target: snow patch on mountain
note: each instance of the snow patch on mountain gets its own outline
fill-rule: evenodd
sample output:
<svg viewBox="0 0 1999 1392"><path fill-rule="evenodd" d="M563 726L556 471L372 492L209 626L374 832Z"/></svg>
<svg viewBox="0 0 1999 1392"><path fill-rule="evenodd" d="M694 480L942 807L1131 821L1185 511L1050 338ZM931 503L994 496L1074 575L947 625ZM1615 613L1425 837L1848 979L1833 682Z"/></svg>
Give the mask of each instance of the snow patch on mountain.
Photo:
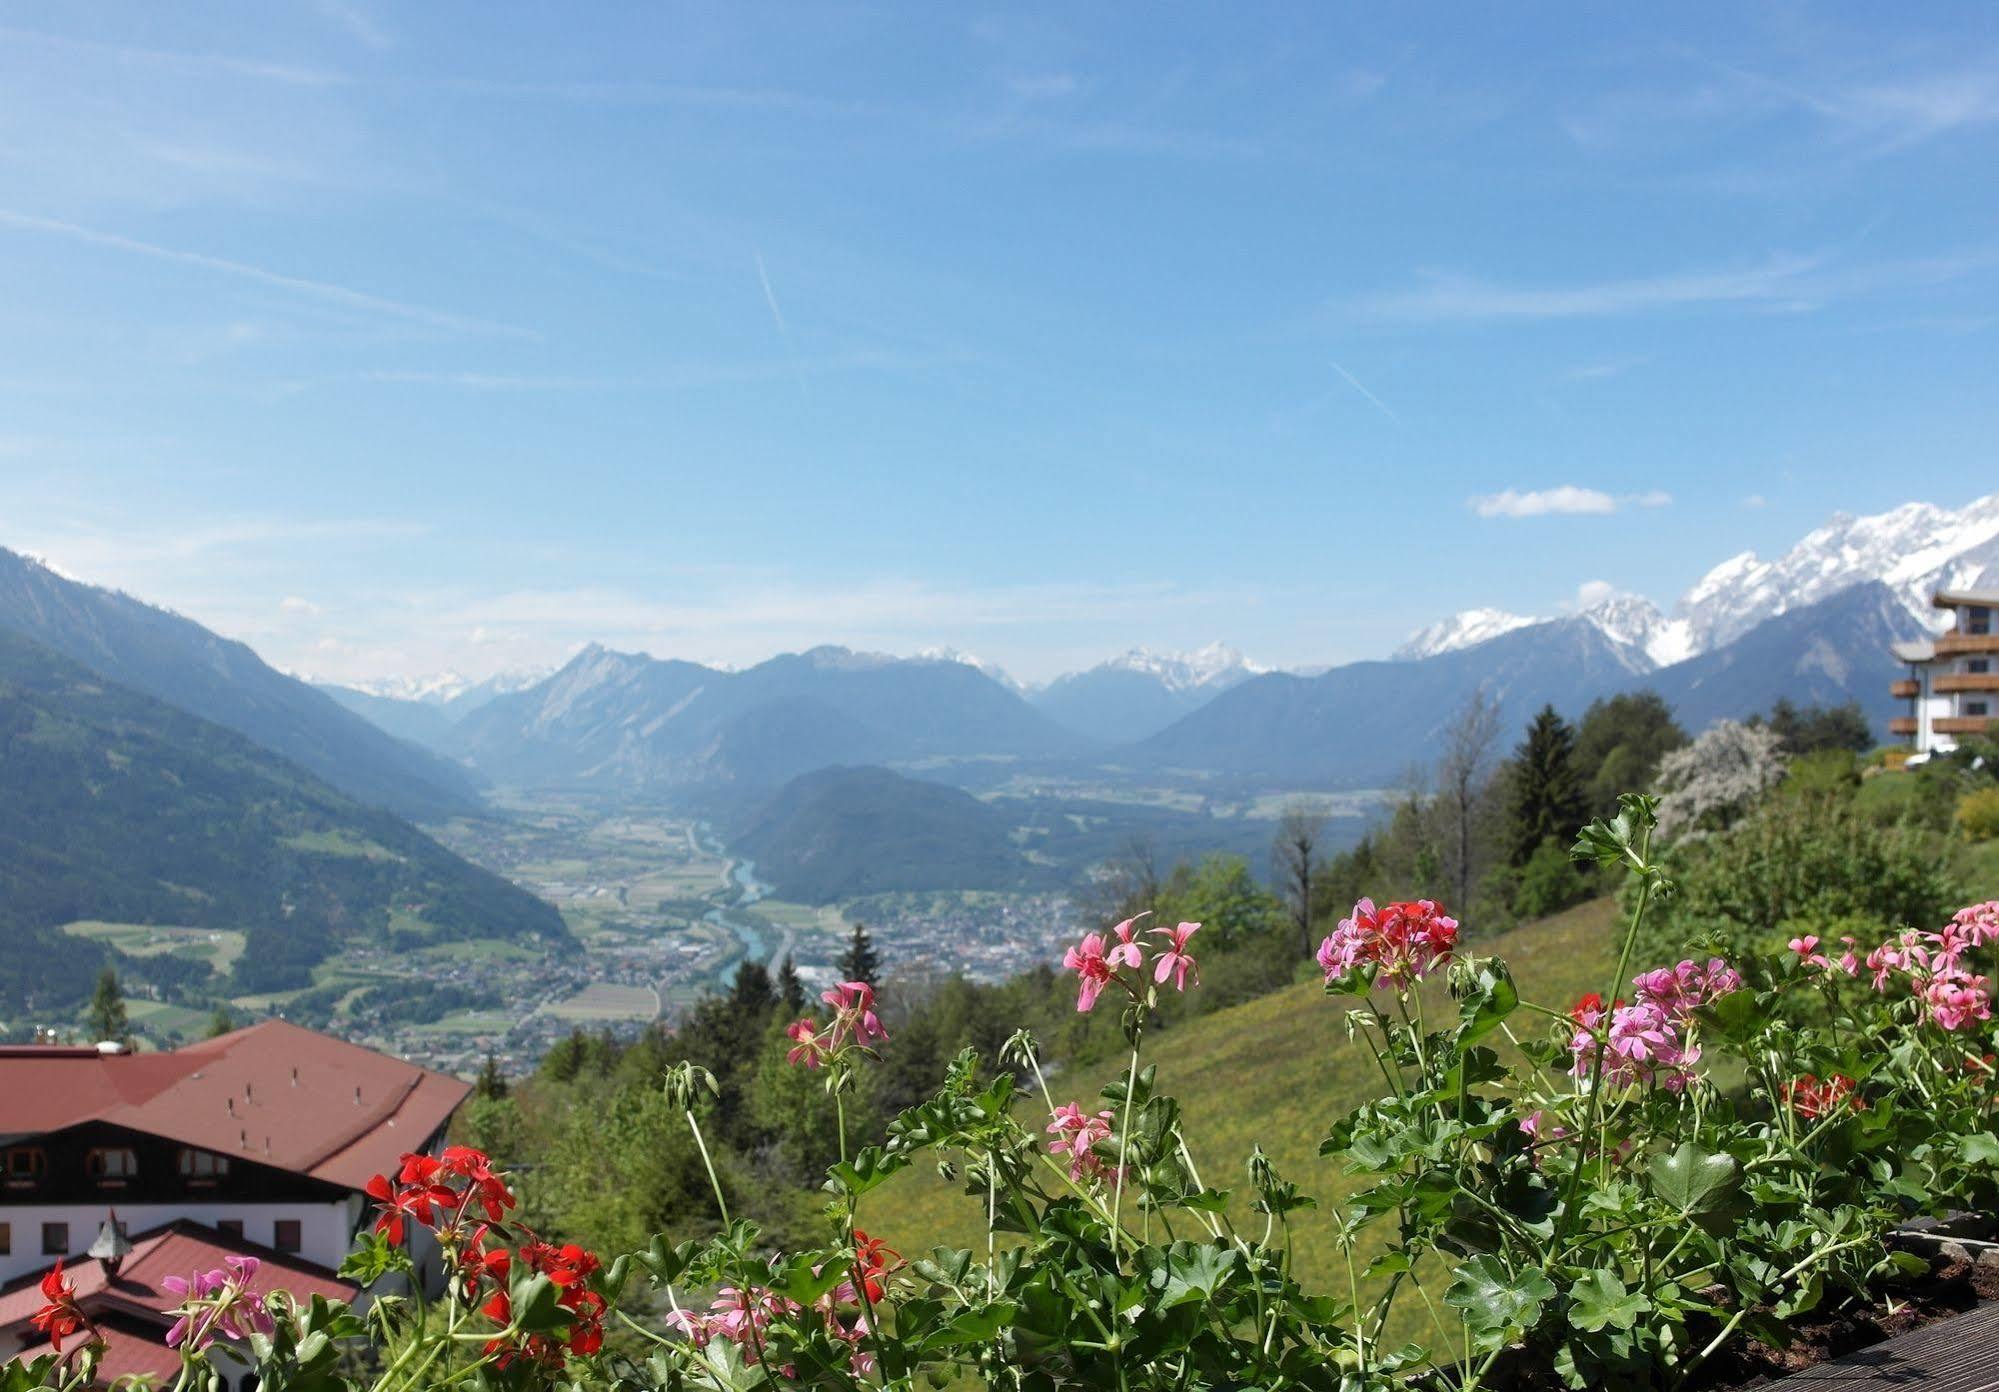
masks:
<svg viewBox="0 0 1999 1392"><path fill-rule="evenodd" d="M1727 644L1765 621L1862 583L1881 580L1920 624L1934 628L1940 621L1929 600L1938 588L1968 588L1999 583L1999 492L1954 510L1916 501L1864 518L1839 514L1775 560L1765 561L1749 550L1721 561L1690 587L1667 617L1650 601L1594 581L1582 587L1580 612L1613 641L1640 650L1655 667L1669 666ZM1490 608L1474 608L1419 631L1392 656L1412 661L1475 645L1527 625L1548 621Z"/></svg>
<svg viewBox="0 0 1999 1392"><path fill-rule="evenodd" d="M1175 692L1225 688L1270 670L1246 659L1240 651L1217 640L1191 652L1162 652L1142 647L1135 647L1099 665L1104 668L1137 672L1152 677L1170 690Z"/></svg>
<svg viewBox="0 0 1999 1392"><path fill-rule="evenodd" d="M1396 660L1417 660L1476 645L1523 627L1545 621L1538 618L1520 615L1494 608L1481 607L1465 610L1416 632L1391 655Z"/></svg>
<svg viewBox="0 0 1999 1392"><path fill-rule="evenodd" d="M1726 643L1760 622L1867 580L1881 580L1893 590L1912 614L1931 627L1937 622L1929 600L1935 589L1970 585L1999 570L1999 494L1991 494L1955 511L1916 501L1870 516L1837 515L1775 560L1765 561L1748 551L1719 564L1691 588L1676 608L1675 616L1687 622L1698 652Z"/></svg>
<svg viewBox="0 0 1999 1392"><path fill-rule="evenodd" d="M1026 692L1029 688L998 664L984 660L976 655L948 646L935 646L922 649L914 655L916 660L957 663L972 667L1017 694Z"/></svg>

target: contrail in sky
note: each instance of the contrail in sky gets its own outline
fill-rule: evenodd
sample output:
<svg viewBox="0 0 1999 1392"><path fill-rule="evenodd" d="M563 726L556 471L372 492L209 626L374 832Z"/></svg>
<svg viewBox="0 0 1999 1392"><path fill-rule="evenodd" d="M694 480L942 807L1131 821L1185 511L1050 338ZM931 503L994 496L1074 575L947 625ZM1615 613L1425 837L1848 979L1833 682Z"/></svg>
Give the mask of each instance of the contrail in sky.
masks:
<svg viewBox="0 0 1999 1392"><path fill-rule="evenodd" d="M1402 422L1398 414L1340 364L1336 361L1329 360L1332 367L1346 382L1399 427Z"/></svg>
<svg viewBox="0 0 1999 1392"><path fill-rule="evenodd" d="M801 396L805 395L805 383L803 370L785 318L776 297L761 252L756 250L753 254L762 291L778 332L787 352L793 360L795 375Z"/></svg>

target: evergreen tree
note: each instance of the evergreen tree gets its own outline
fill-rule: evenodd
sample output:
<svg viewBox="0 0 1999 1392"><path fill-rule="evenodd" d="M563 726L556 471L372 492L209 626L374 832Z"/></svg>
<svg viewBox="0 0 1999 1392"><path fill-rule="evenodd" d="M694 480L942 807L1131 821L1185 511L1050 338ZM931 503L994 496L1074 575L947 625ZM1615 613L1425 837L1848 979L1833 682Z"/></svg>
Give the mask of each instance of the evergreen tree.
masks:
<svg viewBox="0 0 1999 1392"><path fill-rule="evenodd" d="M783 1013L788 1017L796 1017L803 1011L806 1001L806 993L802 982L797 972L793 955L787 954L781 966L777 981L777 990Z"/></svg>
<svg viewBox="0 0 1999 1392"><path fill-rule="evenodd" d="M231 1032L236 1028L236 1024L226 1004L217 1004L213 1012L207 1030L207 1038L215 1038Z"/></svg>
<svg viewBox="0 0 1999 1392"><path fill-rule="evenodd" d="M89 1008L88 1021L93 1041L123 1041L129 1030L129 1022L124 999L115 971L107 966L99 976Z"/></svg>
<svg viewBox="0 0 1999 1392"><path fill-rule="evenodd" d="M506 1098L509 1092L509 1084L500 1070L494 1055L489 1051L485 1057L483 1065L475 1083L475 1094L481 1099L496 1100Z"/></svg>
<svg viewBox="0 0 1999 1392"><path fill-rule="evenodd" d="M1510 771L1509 863L1517 867L1526 865L1544 841L1552 840L1565 844L1586 819L1587 802L1575 765L1575 731L1549 704L1532 719L1525 738L1516 750Z"/></svg>
<svg viewBox="0 0 1999 1392"><path fill-rule="evenodd" d="M881 960L864 925L856 922L848 948L839 962L840 979L844 981L863 982L872 987L878 987L881 973Z"/></svg>

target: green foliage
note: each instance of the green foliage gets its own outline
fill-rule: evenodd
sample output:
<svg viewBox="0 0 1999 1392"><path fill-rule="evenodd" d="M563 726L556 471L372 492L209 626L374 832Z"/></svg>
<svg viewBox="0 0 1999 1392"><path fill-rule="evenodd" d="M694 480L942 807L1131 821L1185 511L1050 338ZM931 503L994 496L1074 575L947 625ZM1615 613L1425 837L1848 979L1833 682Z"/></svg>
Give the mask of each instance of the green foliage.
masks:
<svg viewBox="0 0 1999 1392"><path fill-rule="evenodd" d="M1543 841L1516 874L1513 884L1512 908L1518 918L1528 920L1546 917L1590 896L1594 889L1592 877L1572 859L1565 846L1553 838Z"/></svg>
<svg viewBox="0 0 1999 1392"><path fill-rule="evenodd" d="M1787 699L1779 698L1766 721L1761 717L1753 717L1747 722L1752 726L1764 723L1778 736L1783 753L1794 758L1824 752L1843 752L1857 756L1870 750L1874 744L1872 728L1857 702L1831 707L1812 706L1800 709Z"/></svg>
<svg viewBox="0 0 1999 1392"><path fill-rule="evenodd" d="M1824 748L1810 751L1792 758L1786 766L1784 778L1780 788L1784 795L1797 797L1851 796L1862 782L1858 758L1851 750L1843 748Z"/></svg>
<svg viewBox="0 0 1999 1392"><path fill-rule="evenodd" d="M95 1041L121 1042L128 1036L129 1024L125 1002L115 971L107 966L99 975L88 1010L87 1021L91 1039Z"/></svg>
<svg viewBox="0 0 1999 1392"><path fill-rule="evenodd" d="M1601 698L1589 706L1576 731L1575 759L1579 778L1583 781L1590 811L1606 816L1614 809L1620 791L1653 787L1662 757L1689 742L1662 696L1648 690Z"/></svg>
<svg viewBox="0 0 1999 1392"><path fill-rule="evenodd" d="M1950 870L1947 847L1936 837L1906 823L1884 825L1862 814L1849 798L1834 794L1771 798L1726 834L1690 839L1673 848L1668 867L1678 892L1654 910L1640 945L1646 954L1664 958L1687 944L1710 942L1740 948L1763 946L1804 932L1834 937L1860 922L1877 930L1932 926L1945 918L1960 891Z"/></svg>
<svg viewBox="0 0 1999 1392"><path fill-rule="evenodd" d="M1510 815L1508 862L1517 868L1525 865L1547 841L1560 841L1585 819L1587 800L1576 766L1576 733L1550 704L1536 714L1506 771L1508 808Z"/></svg>
<svg viewBox="0 0 1999 1392"><path fill-rule="evenodd" d="M1955 820L1966 839L1974 842L1987 841L1999 837L1999 787L1984 787L1967 792L1958 802L1955 813Z"/></svg>
<svg viewBox="0 0 1999 1392"><path fill-rule="evenodd" d="M850 982L863 982L872 987L879 986L882 974L882 961L864 924L856 922L853 928L849 943L838 964L840 980Z"/></svg>

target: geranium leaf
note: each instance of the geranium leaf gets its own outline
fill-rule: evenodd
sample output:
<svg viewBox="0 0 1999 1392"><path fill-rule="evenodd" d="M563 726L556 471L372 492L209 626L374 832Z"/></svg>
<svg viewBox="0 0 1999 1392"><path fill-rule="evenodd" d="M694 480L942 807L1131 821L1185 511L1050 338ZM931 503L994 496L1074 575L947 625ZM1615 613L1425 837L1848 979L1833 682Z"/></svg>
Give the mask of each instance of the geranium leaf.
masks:
<svg viewBox="0 0 1999 1392"><path fill-rule="evenodd" d="M1670 1153L1655 1156L1648 1168L1654 1195L1680 1213L1690 1216L1710 1212L1725 1204L1740 1184L1741 1174L1739 1163L1730 1155L1705 1151L1687 1141Z"/></svg>

